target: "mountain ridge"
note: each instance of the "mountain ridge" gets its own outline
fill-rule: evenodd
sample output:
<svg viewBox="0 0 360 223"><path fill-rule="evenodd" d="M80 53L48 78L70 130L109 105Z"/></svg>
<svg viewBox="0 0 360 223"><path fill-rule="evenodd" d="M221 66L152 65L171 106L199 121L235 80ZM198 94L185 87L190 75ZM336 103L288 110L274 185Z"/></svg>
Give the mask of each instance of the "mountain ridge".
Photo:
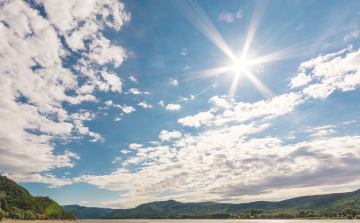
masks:
<svg viewBox="0 0 360 223"><path fill-rule="evenodd" d="M297 197L279 201L257 201L253 202L236 204L211 202L194 202L184 203L172 200L164 201L157 201L139 205L137 207L129 209L118 209L102 217L102 218L107 219L136 218L146 218L150 216L166 216L174 214L182 214L203 213L222 212L227 211L233 213L241 213L251 209L261 209L268 213L272 213L280 211L290 212L291 211L312 210L316 211L339 212L346 208L360 209L360 189L351 192L337 193L318 195L310 195Z"/></svg>

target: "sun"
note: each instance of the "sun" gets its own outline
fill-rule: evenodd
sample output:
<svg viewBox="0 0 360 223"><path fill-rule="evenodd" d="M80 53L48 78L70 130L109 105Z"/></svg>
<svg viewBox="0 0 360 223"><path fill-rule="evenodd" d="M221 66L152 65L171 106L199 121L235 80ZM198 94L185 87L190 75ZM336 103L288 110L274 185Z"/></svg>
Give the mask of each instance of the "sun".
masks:
<svg viewBox="0 0 360 223"><path fill-rule="evenodd" d="M246 71L247 69L248 64L246 60L238 60L232 67L232 68L236 73L240 73Z"/></svg>

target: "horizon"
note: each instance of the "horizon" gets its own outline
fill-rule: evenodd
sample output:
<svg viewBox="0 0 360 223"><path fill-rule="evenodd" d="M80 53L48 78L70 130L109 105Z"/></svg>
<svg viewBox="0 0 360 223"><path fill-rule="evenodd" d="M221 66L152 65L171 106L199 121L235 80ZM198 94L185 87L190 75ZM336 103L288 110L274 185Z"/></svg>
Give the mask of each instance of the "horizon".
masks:
<svg viewBox="0 0 360 223"><path fill-rule="evenodd" d="M235 204L233 205L240 204L246 204L260 202L280 202L293 199L304 197L314 196L318 196L336 194L351 193L360 190L360 188L353 191L345 192L337 192L326 194L307 195L302 196L298 197L287 198L287 199L275 201L261 200L248 202L242 203L226 203L222 202L206 201L191 202L191 201L186 202L182 202L171 199L169 200L155 201L151 201L147 203L144 203L134 207L128 208L117 208L120 209L132 209L144 204L148 204L152 203L161 202L174 201L180 203L210 203L229 204ZM89 208L103 208L101 207L85 206L77 204L69 204L67 205L61 205L64 206L79 206ZM105 207L104 209L115 209L116 211L116 208L109 208Z"/></svg>
<svg viewBox="0 0 360 223"><path fill-rule="evenodd" d="M16 0L0 4L0 112L0 174L19 183L33 195L48 196L62 205L75 204L106 208L130 208L156 200L174 200L182 202L208 201L226 203L247 203L255 201L279 201L297 197L354 191L360 189L360 121L360 44L359 39L360 1L350 0L345 4L340 1L283 1L261 0L257 1L215 0L182 1L98 0L36 1Z"/></svg>

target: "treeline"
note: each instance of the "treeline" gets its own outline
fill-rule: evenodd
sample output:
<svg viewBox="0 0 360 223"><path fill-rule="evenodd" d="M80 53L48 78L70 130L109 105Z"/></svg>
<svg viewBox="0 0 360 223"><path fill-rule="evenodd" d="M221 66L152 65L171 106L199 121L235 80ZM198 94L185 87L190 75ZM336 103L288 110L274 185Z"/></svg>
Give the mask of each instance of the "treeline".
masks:
<svg viewBox="0 0 360 223"><path fill-rule="evenodd" d="M209 213L187 213L183 214L173 213L140 213L131 215L123 216L124 218L135 219L144 219L142 218L151 219L293 219L297 218L316 219L326 218L327 219L331 218L336 219L360 219L360 211L356 209L347 208L340 212L330 212L320 211L320 212L308 210L306 211L302 211L266 213L261 209L251 209L241 213L231 213L228 211Z"/></svg>
<svg viewBox="0 0 360 223"><path fill-rule="evenodd" d="M48 197L43 197L39 196L35 197L31 196L27 190L6 177L0 175L0 219L5 217L15 219L23 220L27 220L60 219L76 219L74 214L70 211L66 211L58 204L54 201Z"/></svg>

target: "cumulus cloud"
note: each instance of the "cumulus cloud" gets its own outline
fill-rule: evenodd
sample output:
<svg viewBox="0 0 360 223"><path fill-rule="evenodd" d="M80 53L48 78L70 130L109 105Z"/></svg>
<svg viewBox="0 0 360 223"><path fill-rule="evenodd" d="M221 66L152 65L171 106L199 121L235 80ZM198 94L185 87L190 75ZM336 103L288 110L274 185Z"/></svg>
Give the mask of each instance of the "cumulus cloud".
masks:
<svg viewBox="0 0 360 223"><path fill-rule="evenodd" d="M214 115L209 112L201 112L193 116L188 116L184 118L179 119L178 122L184 126L197 127L199 127L204 124L206 125L210 125L211 121L214 117Z"/></svg>
<svg viewBox="0 0 360 223"><path fill-rule="evenodd" d="M148 104L144 101L139 103L138 104L138 105L144 108L152 108L152 105Z"/></svg>
<svg viewBox="0 0 360 223"><path fill-rule="evenodd" d="M172 80L168 83L174 86L178 86L178 80L174 79L175 80Z"/></svg>
<svg viewBox="0 0 360 223"><path fill-rule="evenodd" d="M297 76L291 79L291 83L290 84L291 88L294 88L302 86L307 84L312 80L311 76L307 75L304 73L299 73Z"/></svg>
<svg viewBox="0 0 360 223"><path fill-rule="evenodd" d="M228 103L225 99L217 97L217 96L210 99L208 102L214 104L213 108L209 111L205 112L201 112L193 116L189 116L179 119L178 122L184 126L196 127L200 127L202 125L208 125L206 126L214 125L221 126L227 123L232 122L240 123L257 118L269 119L277 116L281 116L294 110L296 106L304 102L303 95L300 93L293 93L281 95L265 101L261 101L251 104L252 103L236 102L232 101Z"/></svg>
<svg viewBox="0 0 360 223"><path fill-rule="evenodd" d="M137 79L133 76L130 76L129 79L131 81L137 83Z"/></svg>
<svg viewBox="0 0 360 223"><path fill-rule="evenodd" d="M166 110L178 110L182 107L178 104L167 104L166 106Z"/></svg>
<svg viewBox="0 0 360 223"><path fill-rule="evenodd" d="M132 149L136 150L137 149L141 148L143 145L142 144L132 143L133 144L129 144L129 148Z"/></svg>
<svg viewBox="0 0 360 223"><path fill-rule="evenodd" d="M159 101L158 104L163 107L164 107L164 101Z"/></svg>
<svg viewBox="0 0 360 223"><path fill-rule="evenodd" d="M124 105L114 104L112 105L115 107L120 108L123 112L129 114L127 113L131 113L137 110L131 106Z"/></svg>
<svg viewBox="0 0 360 223"><path fill-rule="evenodd" d="M160 136L158 136L161 141L170 141L171 139L180 138L182 135L182 133L178 131L174 131L170 132L166 130L162 130L159 135Z"/></svg>
<svg viewBox="0 0 360 223"><path fill-rule="evenodd" d="M93 94L96 90L103 91L112 91L122 93L122 81L113 71L99 70L99 65L106 64L117 68L126 58L126 52L122 47L111 44L109 40L102 35L100 31L107 27L118 30L130 19L130 14L125 12L123 4L115 0L95 1L47 1L37 0L33 2L44 7L46 18L31 4L24 1L17 0L3 2L0 6L0 52L1 65L0 70L0 95L1 99L0 104L1 121L0 132L0 150L2 155L0 159L0 169L18 182L40 182L56 186L71 184L70 180L57 178L51 175L41 174L56 168L73 167L79 156L68 151L58 150L55 154L53 140L59 140L65 143L70 139L87 135L92 137L92 141L103 141L102 136L83 125L83 121L95 118L93 113L81 111L72 111L71 115L62 104L79 105L84 101L99 102ZM61 62L69 56L73 59L74 52L79 56L74 67L67 67ZM64 38L70 50L63 45L62 38ZM23 179L20 174L28 174ZM81 81L78 80L81 75Z"/></svg>
<svg viewBox="0 0 360 223"><path fill-rule="evenodd" d="M327 97L336 90L346 91L355 90L355 88L359 86L360 82L360 50L352 52L352 47L347 48L335 53L328 54L323 56L321 55L318 57L302 63L299 68L303 72L310 71L312 75L316 82L312 84L307 86L303 91L305 95L315 98L323 99Z"/></svg>
<svg viewBox="0 0 360 223"><path fill-rule="evenodd" d="M127 92L124 93L126 94L130 94L139 95L143 94L147 95L151 93L147 92L142 92L140 91L136 88L132 88Z"/></svg>

